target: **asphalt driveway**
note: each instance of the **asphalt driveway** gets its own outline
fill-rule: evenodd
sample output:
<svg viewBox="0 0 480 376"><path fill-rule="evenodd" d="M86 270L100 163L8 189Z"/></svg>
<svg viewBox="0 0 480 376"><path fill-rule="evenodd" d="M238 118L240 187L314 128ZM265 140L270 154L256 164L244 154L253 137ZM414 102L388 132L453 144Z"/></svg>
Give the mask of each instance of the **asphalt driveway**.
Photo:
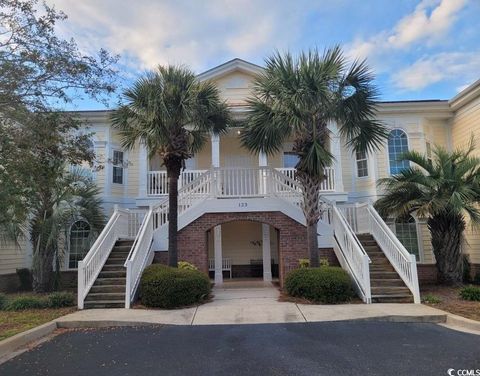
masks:
<svg viewBox="0 0 480 376"><path fill-rule="evenodd" d="M448 375L448 370L468 369L480 369L480 336L458 332L432 324L416 324L377 322L325 322L317 323L262 324L256 325L174 326L100 329L66 332L36 348L0 365L0 376L43 375L229 375L356 375L410 375Z"/></svg>

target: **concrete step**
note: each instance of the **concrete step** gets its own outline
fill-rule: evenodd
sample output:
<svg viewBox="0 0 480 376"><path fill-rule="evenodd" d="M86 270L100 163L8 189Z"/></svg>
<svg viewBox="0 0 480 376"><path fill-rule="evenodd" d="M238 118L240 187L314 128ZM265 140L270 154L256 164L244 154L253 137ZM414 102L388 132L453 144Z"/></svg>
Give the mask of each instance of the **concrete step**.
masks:
<svg viewBox="0 0 480 376"><path fill-rule="evenodd" d="M123 285L102 285L92 286L89 292L90 293L125 293L125 284Z"/></svg>
<svg viewBox="0 0 480 376"><path fill-rule="evenodd" d="M363 246L365 250L367 253L372 252L379 252L383 253L380 247L376 246L371 246L373 245L365 246L365 245Z"/></svg>
<svg viewBox="0 0 480 376"><path fill-rule="evenodd" d="M367 246L378 246L377 242L374 240L361 240L359 239L361 243L364 247Z"/></svg>
<svg viewBox="0 0 480 376"><path fill-rule="evenodd" d="M413 303L414 301L413 296L411 295L384 295L378 294L380 295L372 295L372 301L375 303Z"/></svg>
<svg viewBox="0 0 480 376"><path fill-rule="evenodd" d="M372 277L371 282L371 287L383 287L381 286L390 287L406 287L403 281L399 278L377 278L373 279Z"/></svg>
<svg viewBox="0 0 480 376"><path fill-rule="evenodd" d="M356 234L357 238L362 241L364 240L368 241L375 240L372 234L366 233L362 234Z"/></svg>
<svg viewBox="0 0 480 376"><path fill-rule="evenodd" d="M118 301L123 299L124 301L125 297L125 292L122 293L116 292L112 293L88 293L87 297L86 297L85 301Z"/></svg>
<svg viewBox="0 0 480 376"><path fill-rule="evenodd" d="M123 264L117 265L107 265L107 264L103 266L102 271L102 272L107 271L123 271L125 270L125 266L124 268Z"/></svg>
<svg viewBox="0 0 480 376"><path fill-rule="evenodd" d="M132 246L133 245L120 245L122 246L115 245L112 250L112 252L127 252L127 253L131 250Z"/></svg>
<svg viewBox="0 0 480 376"><path fill-rule="evenodd" d="M397 272L393 271L372 271L370 268L370 278L373 279L396 279L399 277L398 276Z"/></svg>
<svg viewBox="0 0 480 376"><path fill-rule="evenodd" d="M87 309L93 309L98 308L96 309L105 308L124 308L125 306L125 300L119 300L115 301L85 301L84 304L84 308Z"/></svg>
<svg viewBox="0 0 480 376"><path fill-rule="evenodd" d="M410 295L410 291L407 287L397 286L372 286L371 289L372 295Z"/></svg>
<svg viewBox="0 0 480 376"><path fill-rule="evenodd" d="M370 272L394 272L396 273L393 267L389 264L370 264Z"/></svg>
<svg viewBox="0 0 480 376"><path fill-rule="evenodd" d="M122 267L123 271L106 271L102 270L99 274L98 278L125 278L126 276L126 269Z"/></svg>
<svg viewBox="0 0 480 376"><path fill-rule="evenodd" d="M126 278L122 277L118 278L110 277L112 278L97 278L93 286L113 285L118 285L125 286L126 284Z"/></svg>
<svg viewBox="0 0 480 376"><path fill-rule="evenodd" d="M110 256L107 260L105 264L106 265L124 265L126 258L120 257L112 257Z"/></svg>
<svg viewBox="0 0 480 376"><path fill-rule="evenodd" d="M390 265L390 264L389 260L385 257L373 257L375 258L370 257L371 263L370 265L372 266L378 265L376 266L385 265Z"/></svg>
<svg viewBox="0 0 480 376"><path fill-rule="evenodd" d="M134 242L134 240L132 239L120 239L114 244L117 245L129 245L131 246Z"/></svg>

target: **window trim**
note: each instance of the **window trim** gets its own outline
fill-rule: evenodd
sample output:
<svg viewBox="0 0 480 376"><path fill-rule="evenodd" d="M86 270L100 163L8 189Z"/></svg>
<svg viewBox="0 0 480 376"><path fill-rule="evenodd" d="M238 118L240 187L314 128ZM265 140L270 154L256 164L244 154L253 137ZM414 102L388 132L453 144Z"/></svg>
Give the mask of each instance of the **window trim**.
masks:
<svg viewBox="0 0 480 376"><path fill-rule="evenodd" d="M433 164L432 148L432 144L428 138L425 142L425 153L427 160L431 163L429 164Z"/></svg>
<svg viewBox="0 0 480 376"><path fill-rule="evenodd" d="M70 267L71 244L71 237L72 229L75 224L79 222L83 222L87 224L89 228L88 238L90 238L92 229L90 223L86 220L82 218L76 218L71 224L68 230L67 237L67 241L68 255L65 259L64 264L65 269L63 270L78 270L78 261L77 263L77 267L75 268ZM85 253L85 257L91 247L92 243L90 243L89 249L88 249L86 255Z"/></svg>
<svg viewBox="0 0 480 376"><path fill-rule="evenodd" d="M391 165L389 149L389 143L388 143L390 135L393 131L398 130L402 131L406 136L407 142L407 151L410 151L410 145L408 132L405 129L398 127L390 129L390 130L388 134L386 148L386 152L388 171L387 169L389 177L395 175L391 173Z"/></svg>
<svg viewBox="0 0 480 376"><path fill-rule="evenodd" d="M123 186L125 181L125 169L123 165L125 158L125 152L122 150L114 148L113 150L112 148L112 175L111 173L112 184L118 185L119 186ZM121 168L122 172L122 181L121 183L117 182L114 181L115 172L115 168ZM120 164L116 164L115 161L115 153L122 153L122 163Z"/></svg>
<svg viewBox="0 0 480 376"><path fill-rule="evenodd" d="M360 159L359 160L358 155L359 152L355 152L355 156L356 174L356 178L361 179L369 178L369 163L368 154L365 150L365 152L363 152L364 156L365 157ZM366 168L365 166L366 171L366 175L360 176L359 173L359 162L363 162L363 160L366 164Z"/></svg>
<svg viewBox="0 0 480 376"><path fill-rule="evenodd" d="M424 253L422 237L422 233L420 225L420 222L418 218L412 214L409 216L414 220L417 239L418 259L416 260L417 264L420 263L424 263ZM402 245L403 245L397 235L397 231L396 226L397 222L397 218L392 218L390 219L391 223L391 227L390 227L393 232ZM411 254L409 250L404 246L407 251Z"/></svg>

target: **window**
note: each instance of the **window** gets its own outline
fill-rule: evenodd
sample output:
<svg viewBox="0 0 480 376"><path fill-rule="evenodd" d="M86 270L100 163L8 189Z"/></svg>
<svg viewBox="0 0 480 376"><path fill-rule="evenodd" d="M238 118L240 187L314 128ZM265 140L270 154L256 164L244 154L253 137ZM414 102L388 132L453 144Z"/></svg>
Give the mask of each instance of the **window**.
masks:
<svg viewBox="0 0 480 376"><path fill-rule="evenodd" d="M90 246L90 225L85 221L76 221L72 226L70 231L69 248L69 261L68 268L74 269L78 267L78 261L82 260L84 256L88 253Z"/></svg>
<svg viewBox="0 0 480 376"><path fill-rule="evenodd" d="M295 153L291 152L284 152L283 157L283 167L286 168L295 168L299 160L299 156Z"/></svg>
<svg viewBox="0 0 480 376"><path fill-rule="evenodd" d="M368 166L366 152L356 152L357 173L358 178L359 177L367 177L368 175Z"/></svg>
<svg viewBox="0 0 480 376"><path fill-rule="evenodd" d="M113 153L113 183L119 184L123 184L123 172L124 154L122 151L118 151L114 150Z"/></svg>
<svg viewBox="0 0 480 376"><path fill-rule="evenodd" d="M395 232L397 237L407 250L412 254L416 256L417 261L419 261L419 246L418 241L417 228L415 219L410 215L407 219L399 219L395 220Z"/></svg>
<svg viewBox="0 0 480 376"><path fill-rule="evenodd" d="M426 153L427 159L430 164L432 164L432 154L431 143L427 141L426 144Z"/></svg>
<svg viewBox="0 0 480 376"><path fill-rule="evenodd" d="M403 169L409 168L409 162L405 160L400 159L402 155L408 151L408 142L406 133L399 129L397 129L390 132L388 139L388 150L390 166L390 174L393 175L400 173Z"/></svg>

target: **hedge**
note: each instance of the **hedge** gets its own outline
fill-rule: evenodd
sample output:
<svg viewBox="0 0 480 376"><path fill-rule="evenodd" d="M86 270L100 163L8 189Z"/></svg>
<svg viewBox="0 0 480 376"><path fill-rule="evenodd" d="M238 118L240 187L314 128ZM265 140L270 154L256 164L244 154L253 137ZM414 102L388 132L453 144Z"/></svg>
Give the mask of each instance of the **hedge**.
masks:
<svg viewBox="0 0 480 376"><path fill-rule="evenodd" d="M142 274L140 295L142 304L148 307L167 308L176 308L199 303L208 298L210 293L211 285L210 281L207 275L197 270L183 269L174 268L159 264L153 264L146 268Z"/></svg>
<svg viewBox="0 0 480 376"><path fill-rule="evenodd" d="M354 297L354 293L349 275L342 269L338 267L322 266L318 268L302 268L294 270L287 274L285 281L285 288L289 295L306 299L315 302L331 304L345 302Z"/></svg>

